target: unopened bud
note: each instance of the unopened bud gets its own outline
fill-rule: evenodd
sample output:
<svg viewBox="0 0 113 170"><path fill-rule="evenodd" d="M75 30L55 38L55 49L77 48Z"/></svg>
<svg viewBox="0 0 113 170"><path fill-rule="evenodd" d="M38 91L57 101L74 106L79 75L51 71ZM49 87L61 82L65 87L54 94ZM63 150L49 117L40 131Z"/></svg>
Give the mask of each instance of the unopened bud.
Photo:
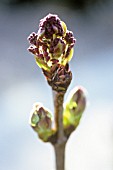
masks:
<svg viewBox="0 0 113 170"><path fill-rule="evenodd" d="M40 138L44 141L46 141L48 138L52 133L52 124L51 113L47 110L49 109L44 108L42 104L40 103L35 103L31 112L30 120L30 124L33 129L37 132Z"/></svg>
<svg viewBox="0 0 113 170"><path fill-rule="evenodd" d="M85 93L86 95L86 91L83 87L79 86L77 87L76 87L71 91L67 101L65 105L64 112L64 126L75 125L73 126L77 127L81 118L82 114L85 109L86 105L86 98Z"/></svg>

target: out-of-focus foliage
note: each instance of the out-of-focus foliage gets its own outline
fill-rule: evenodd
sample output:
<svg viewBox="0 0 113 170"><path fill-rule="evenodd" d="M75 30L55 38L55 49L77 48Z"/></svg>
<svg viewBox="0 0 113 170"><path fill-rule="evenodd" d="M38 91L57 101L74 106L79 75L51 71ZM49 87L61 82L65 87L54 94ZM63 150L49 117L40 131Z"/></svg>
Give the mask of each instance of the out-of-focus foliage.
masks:
<svg viewBox="0 0 113 170"><path fill-rule="evenodd" d="M73 8L78 8L83 9L89 5L95 5L93 4L104 2L108 0L61 0L63 1L59 0L48 0L48 2L49 3L57 3L61 5L67 6ZM43 3L47 2L46 0L41 1L43 0L1 0L0 3L2 3L6 5L22 5L28 3L26 4L30 3L28 4L39 3Z"/></svg>

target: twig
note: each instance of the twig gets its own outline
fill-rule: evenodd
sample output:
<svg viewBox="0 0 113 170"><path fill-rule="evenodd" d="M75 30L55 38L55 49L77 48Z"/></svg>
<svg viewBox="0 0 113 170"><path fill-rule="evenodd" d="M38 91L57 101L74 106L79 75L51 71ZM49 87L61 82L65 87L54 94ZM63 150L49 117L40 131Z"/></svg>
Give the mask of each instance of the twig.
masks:
<svg viewBox="0 0 113 170"><path fill-rule="evenodd" d="M63 123L63 106L64 94L60 92L53 92L54 101L55 115L55 127L57 131L57 140L55 144L53 144L53 146L55 151L56 161L56 170L65 170L65 147L67 140L67 139L64 134Z"/></svg>

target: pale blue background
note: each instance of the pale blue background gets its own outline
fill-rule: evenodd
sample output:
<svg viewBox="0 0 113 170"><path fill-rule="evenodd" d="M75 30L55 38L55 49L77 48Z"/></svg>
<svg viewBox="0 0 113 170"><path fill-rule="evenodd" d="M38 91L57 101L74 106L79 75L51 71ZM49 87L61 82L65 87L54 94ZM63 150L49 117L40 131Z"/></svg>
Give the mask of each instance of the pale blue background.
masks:
<svg viewBox="0 0 113 170"><path fill-rule="evenodd" d="M73 73L73 79L66 96L72 88L78 85L83 85L88 91L88 105L77 131L73 133L68 143L66 153L66 170L113 170L113 7L113 3L109 1L109 3L101 3L89 8L85 11L75 10L71 10L64 6L52 4L39 4L32 6L27 5L19 8L10 8L3 6L0 7L0 92L0 170L54 170L54 155L53 150L50 144L45 144L40 141L35 133L30 127L28 123L30 111L34 102L43 102L45 106L53 111L51 88L47 84L40 70L36 65L32 55L26 50L29 46L27 40L28 35L33 31L37 31L37 27L40 19L50 12L58 14L61 19L66 22L68 29L72 30L77 40L75 48L74 56L70 64L70 67Z"/></svg>

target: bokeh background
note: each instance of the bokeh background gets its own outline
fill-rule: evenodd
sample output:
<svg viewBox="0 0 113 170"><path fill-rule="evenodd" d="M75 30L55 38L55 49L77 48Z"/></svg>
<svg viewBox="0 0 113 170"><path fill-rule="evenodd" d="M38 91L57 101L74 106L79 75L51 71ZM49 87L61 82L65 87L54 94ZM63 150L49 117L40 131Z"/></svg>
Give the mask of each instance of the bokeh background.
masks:
<svg viewBox="0 0 113 170"><path fill-rule="evenodd" d="M46 144L40 141L35 133L30 127L28 123L30 111L34 102L42 102L47 107L53 111L52 93L40 70L35 63L34 58L27 50L28 46L27 38L30 33L38 29L39 20L49 13L57 14L67 25L69 30L72 30L77 40L75 47L74 56L70 64L70 67L73 73L73 80L67 92L65 99L69 93L69 91L77 85L83 85L87 90L87 107L80 124L76 131L72 135L67 145L66 154L66 170L113 170L113 1L107 0L52 0L45 0L41 1L35 0L1 0L0 3L0 170L54 170L54 154L52 146L48 143Z"/></svg>

